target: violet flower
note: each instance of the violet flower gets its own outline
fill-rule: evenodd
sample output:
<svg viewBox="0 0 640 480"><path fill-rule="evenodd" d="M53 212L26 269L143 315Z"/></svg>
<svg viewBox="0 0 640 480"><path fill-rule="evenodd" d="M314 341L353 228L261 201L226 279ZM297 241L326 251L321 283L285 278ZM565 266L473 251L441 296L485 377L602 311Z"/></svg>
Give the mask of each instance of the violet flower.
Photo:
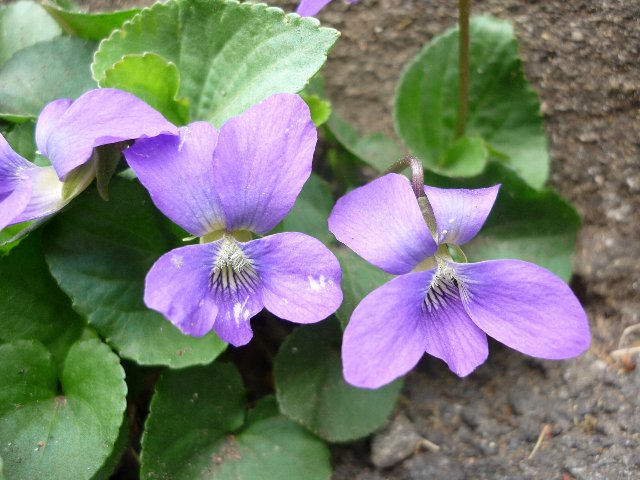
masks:
<svg viewBox="0 0 640 480"><path fill-rule="evenodd" d="M262 235L273 229L290 210L309 175L317 136L308 107L297 95L277 93L238 116L228 120L218 132L208 122L196 122L180 129L180 136L163 136L138 141L124 152L126 159L150 194L156 206L173 221L200 239L200 244L174 249L157 260L146 277L144 300L148 307L160 312L184 333L195 336L204 335L212 329L225 341L237 346L247 344L252 337L250 319L264 308L283 319L298 323L318 322L333 313L342 301L340 266L336 258L320 241L301 233L281 233L251 240L251 232Z"/></svg>
<svg viewBox="0 0 640 480"><path fill-rule="evenodd" d="M163 133L177 133L177 128L170 123L158 112L132 94L114 89L95 89L84 94L76 100L60 99L49 103L41 112L35 128L35 140L39 152L50 160L51 166L44 167L38 166L15 153L4 138L0 135L0 230L9 225L48 216L59 210L88 186L95 177L99 162L93 154L96 147L146 136L153 136Z"/></svg>
<svg viewBox="0 0 640 480"><path fill-rule="evenodd" d="M544 268L519 260L498 260L475 263L459 263L452 260L448 246L456 250L479 232L493 205L500 186L471 190L424 188L436 222L433 234L439 246L434 241L409 182L399 174L388 174L342 197L337 203L329 219L329 227L336 238L373 264L392 274L399 275L364 298L354 311L344 334L342 352L344 375L349 384L367 388L377 388L406 373L415 366L425 352L444 360L452 371L460 376L466 376L486 360L488 353L487 335L525 354L546 359L563 359L579 355L589 346L590 336L586 315L570 288L558 277Z"/></svg>
<svg viewBox="0 0 640 480"><path fill-rule="evenodd" d="M296 11L299 15L304 16L314 16L324 7L332 1L330 0L301 0ZM350 3L357 3L358 0L346 0Z"/></svg>

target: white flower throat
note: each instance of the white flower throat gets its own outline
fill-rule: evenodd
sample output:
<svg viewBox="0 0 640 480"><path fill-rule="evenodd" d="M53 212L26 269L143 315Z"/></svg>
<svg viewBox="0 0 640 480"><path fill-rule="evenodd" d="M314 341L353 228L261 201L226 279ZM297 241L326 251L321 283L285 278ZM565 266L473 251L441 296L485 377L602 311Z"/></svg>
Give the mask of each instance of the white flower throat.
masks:
<svg viewBox="0 0 640 480"><path fill-rule="evenodd" d="M458 274L447 260L441 257L436 255L437 266L435 275L434 275L424 298L424 307L429 312L447 306L452 299L460 299L463 303L467 303L470 299L471 295L467 288L466 281Z"/></svg>
<svg viewBox="0 0 640 480"><path fill-rule="evenodd" d="M209 283L211 288L219 291L236 292L240 289L251 289L257 284L258 276L251 259L247 257L233 237L229 235L223 235L220 241L219 247L211 273Z"/></svg>

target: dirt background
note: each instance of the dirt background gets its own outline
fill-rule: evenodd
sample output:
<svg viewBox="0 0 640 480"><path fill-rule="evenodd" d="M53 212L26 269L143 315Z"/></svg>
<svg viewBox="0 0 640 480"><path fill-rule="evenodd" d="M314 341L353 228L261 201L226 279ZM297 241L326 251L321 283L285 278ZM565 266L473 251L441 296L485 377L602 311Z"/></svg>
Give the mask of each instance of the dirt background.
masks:
<svg viewBox="0 0 640 480"><path fill-rule="evenodd" d="M473 14L488 13L513 22L521 47L525 70L542 101L552 159L550 184L574 203L585 222L578 239L573 287L589 314L594 339L590 350L578 359L564 362L538 361L492 343L490 359L469 377L461 381L438 360L425 358L408 378L396 419L387 431L379 433L374 439L334 448L335 480L426 479L640 479L640 381L639 354L616 362L609 353L617 347L624 328L640 322L640 4L637 0L477 0L472 7ZM456 23L458 2L429 0L363 0L355 6L335 0L318 17L343 33L325 68L326 87L335 109L364 132L382 131L393 134L391 101L402 66L417 53L426 41ZM139 0L90 0L83 2L98 10L152 3ZM373 449L376 462L394 463L394 459L411 454L387 468L375 468L370 456ZM296 3L284 0L271 2L291 11ZM439 452L425 447L423 437L440 446Z"/></svg>

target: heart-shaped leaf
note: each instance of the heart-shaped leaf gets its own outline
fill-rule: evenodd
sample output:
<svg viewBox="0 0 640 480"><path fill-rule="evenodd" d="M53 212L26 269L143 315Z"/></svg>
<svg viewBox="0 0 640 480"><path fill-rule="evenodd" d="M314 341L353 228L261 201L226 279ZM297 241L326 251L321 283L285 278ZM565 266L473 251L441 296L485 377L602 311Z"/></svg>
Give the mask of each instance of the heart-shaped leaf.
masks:
<svg viewBox="0 0 640 480"><path fill-rule="evenodd" d="M480 137L499 153L502 160L535 189L541 187L548 177L549 157L538 97L524 76L519 54L517 41L510 23L490 17L474 17L470 23L470 84L466 135ZM446 154L455 139L459 90L458 47L458 29L454 28L431 40L406 68L402 75L396 92L394 117L397 132L411 151L423 161L426 167L448 176L458 175L473 176L479 172L478 157L473 157L465 170L465 163L450 164ZM484 159L485 164L489 159L488 154Z"/></svg>
<svg viewBox="0 0 640 480"><path fill-rule="evenodd" d="M0 258L0 331L0 340L5 342L21 339L30 339L37 340L45 344L59 362L63 360L69 348L81 335L85 323L71 307L69 299L60 289L52 277L43 256L39 235L34 234L11 251L9 255Z"/></svg>
<svg viewBox="0 0 640 480"><path fill-rule="evenodd" d="M297 328L283 343L276 358L274 369L278 402L283 413L304 425L318 436L333 442L344 442L364 437L382 426L393 409L402 388L402 380L398 380L377 390L360 389L346 383L343 377L340 350L341 332L337 322L325 321L318 325L310 325Z"/></svg>
<svg viewBox="0 0 640 480"><path fill-rule="evenodd" d="M94 78L102 85L107 71L125 55L151 52L161 56L178 67L181 80L179 96L188 98L191 111L191 120L207 120L218 126L231 117L239 114L254 104L275 93L300 91L325 62L327 53L339 35L336 30L320 27L316 19L291 14L285 15L282 10L258 3L241 3L231 0L175 0L167 3L157 3L149 9L145 9L101 44L92 67Z"/></svg>
<svg viewBox="0 0 640 480"><path fill-rule="evenodd" d="M115 177L110 186L110 202L104 202L95 190L89 192L69 210L57 216L45 231L46 257L53 275L63 289L72 299L74 306L120 355L145 365L164 365L175 368L212 362L227 346L213 333L197 338L184 335L159 313L147 309L143 302L144 278L156 259L179 243L172 234L170 222L155 209L147 193L138 183Z"/></svg>
<svg viewBox="0 0 640 480"><path fill-rule="evenodd" d="M51 101L60 98L76 98L97 85L91 77L89 68L95 49L95 43L76 38L66 37L57 37L51 40L37 43L21 50L0 68L0 118L16 122L36 118L44 106Z"/></svg>
<svg viewBox="0 0 640 480"><path fill-rule="evenodd" d="M166 372L157 386L150 410L142 445L142 479L165 478L192 480L208 479L227 480L279 480L285 478L312 480L328 479L331 473L327 448L324 444L293 422L281 416L273 416L272 404L261 405L256 414L250 414L245 425L245 392L238 371L231 365L215 363L206 367L195 367L183 370Z"/></svg>
<svg viewBox="0 0 640 480"><path fill-rule="evenodd" d="M7 61L16 52L38 42L49 40L61 34L61 29L40 5L33 1L27 0L22 0L0 7L0 32L2 32L2 40L0 44L0 65Z"/></svg>
<svg viewBox="0 0 640 480"><path fill-rule="evenodd" d="M116 355L104 344L95 339L78 342L71 347L58 377L56 366L51 355L42 344L32 341L18 341L0 346L0 428L0 451L4 460L4 473L8 479L45 479L50 480L91 479L112 452L120 430L126 405L126 387L123 370Z"/></svg>

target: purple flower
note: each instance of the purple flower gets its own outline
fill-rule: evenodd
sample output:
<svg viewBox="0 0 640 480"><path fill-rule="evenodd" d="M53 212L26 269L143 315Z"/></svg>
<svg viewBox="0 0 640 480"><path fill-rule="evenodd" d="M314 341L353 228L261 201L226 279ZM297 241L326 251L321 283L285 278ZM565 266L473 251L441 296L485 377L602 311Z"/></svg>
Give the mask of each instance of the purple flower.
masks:
<svg viewBox="0 0 640 480"><path fill-rule="evenodd" d="M314 16L332 0L301 0L296 11L299 15L304 16ZM350 3L357 3L358 0L346 0Z"/></svg>
<svg viewBox="0 0 640 480"><path fill-rule="evenodd" d="M373 264L392 274L399 275L364 298L354 311L344 334L342 353L345 379L354 385L367 388L377 388L406 373L415 366L425 352L444 360L456 375L466 376L486 360L488 353L487 335L525 354L548 359L564 359L581 354L590 344L588 321L580 304L568 286L554 274L536 265L518 260L499 260L474 263L459 263L452 260L448 245L458 246L467 242L477 234L493 206L499 187L470 190L425 188L435 221L434 241L408 181L400 175L389 174L349 193L338 201L329 219L329 227L336 238Z"/></svg>
<svg viewBox="0 0 640 480"><path fill-rule="evenodd" d="M36 126L35 137L39 152L50 160L52 166L40 167L28 161L13 151L4 138L0 135L0 230L10 225L51 215L63 207L88 186L96 175L97 162L92 154L95 147L145 136L153 136L163 133L177 133L177 128L167 121L163 116L141 100L129 93L113 89L96 89L85 93L75 101L68 99L59 99L48 104L41 112Z"/></svg>
<svg viewBox="0 0 640 480"><path fill-rule="evenodd" d="M127 160L151 195L156 206L171 219L193 235L200 237L200 244L178 248L163 255L147 274L144 299L147 306L160 312L183 332L195 336L204 335L212 329L224 340L236 346L247 344L253 336L249 320L264 308L283 319L298 323L312 323L324 319L337 309L342 300L340 267L334 255L318 240L300 233L280 233L252 240L251 232L262 235L273 229L290 210L309 175L317 137L307 106L297 95L277 94L224 123L219 132L206 122L197 122L180 129L179 135L140 140L124 152Z"/></svg>

